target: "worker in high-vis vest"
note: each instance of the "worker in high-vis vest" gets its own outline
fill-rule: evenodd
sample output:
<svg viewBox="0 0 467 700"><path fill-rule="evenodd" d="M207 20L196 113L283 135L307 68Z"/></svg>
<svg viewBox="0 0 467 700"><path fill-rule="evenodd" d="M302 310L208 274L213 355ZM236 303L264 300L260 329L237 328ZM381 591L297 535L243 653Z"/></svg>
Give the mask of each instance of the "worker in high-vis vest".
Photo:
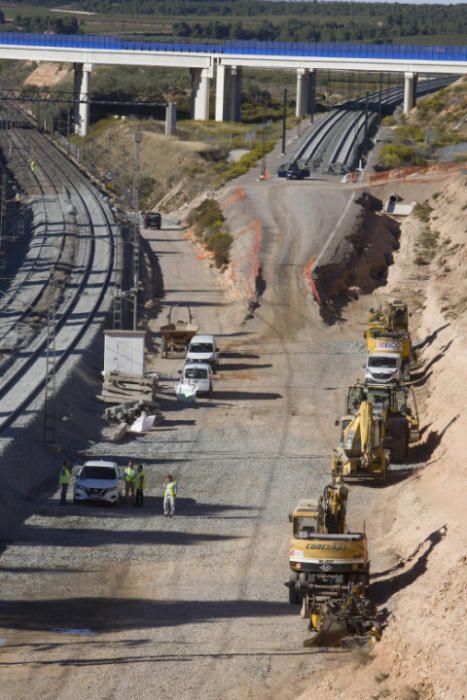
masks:
<svg viewBox="0 0 467 700"><path fill-rule="evenodd" d="M128 501L129 496L133 502L135 496L135 492L136 472L132 461L130 461L124 471L125 496L125 500Z"/></svg>
<svg viewBox="0 0 467 700"><path fill-rule="evenodd" d="M177 494L177 482L173 478L173 477L170 473L166 478L164 485L164 497L163 504L164 516L168 517L172 517L175 513L175 502Z"/></svg>
<svg viewBox="0 0 467 700"><path fill-rule="evenodd" d="M61 467L59 477L59 485L61 490L60 497L60 504L66 504L67 494L68 488L71 482L72 478L72 473L68 462L64 461Z"/></svg>
<svg viewBox="0 0 467 700"><path fill-rule="evenodd" d="M137 470L135 480L136 493L135 502L135 506L142 507L144 502L145 475L143 470L143 466L140 464Z"/></svg>

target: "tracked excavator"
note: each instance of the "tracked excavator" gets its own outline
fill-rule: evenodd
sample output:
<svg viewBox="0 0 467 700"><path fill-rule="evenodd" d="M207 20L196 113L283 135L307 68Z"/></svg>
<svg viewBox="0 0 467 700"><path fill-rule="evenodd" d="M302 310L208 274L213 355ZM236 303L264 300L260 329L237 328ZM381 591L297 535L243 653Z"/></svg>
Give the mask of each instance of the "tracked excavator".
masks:
<svg viewBox="0 0 467 700"><path fill-rule="evenodd" d="M420 440L420 429L417 405L414 391L410 388L398 385L368 385L357 383L350 387L347 394L346 409L347 415L357 415L362 402L370 402L373 407L373 414L385 419L385 427L383 441L383 447L390 450L391 462L400 463L407 458L410 443Z"/></svg>
<svg viewBox="0 0 467 700"><path fill-rule="evenodd" d="M366 396L359 404L355 411L341 417L340 421L336 420L336 425L341 425L341 438L339 446L334 450L331 466L333 476L341 475L345 477L359 477L374 476L380 478L384 483L389 465L388 453L384 446L388 413L387 407L383 405L377 411L370 397Z"/></svg>
<svg viewBox="0 0 467 700"><path fill-rule="evenodd" d="M375 635L378 628L375 608L366 595L369 578L369 565L367 540L365 532L345 532L348 491L340 477L336 477L333 483L325 487L323 494L318 501L301 500L289 518L292 524L292 537L289 558L291 572L288 584L290 603L301 605L301 613L309 622L309 629L314 635L304 644L317 643L329 629L333 621L344 628L346 634L362 636Z"/></svg>

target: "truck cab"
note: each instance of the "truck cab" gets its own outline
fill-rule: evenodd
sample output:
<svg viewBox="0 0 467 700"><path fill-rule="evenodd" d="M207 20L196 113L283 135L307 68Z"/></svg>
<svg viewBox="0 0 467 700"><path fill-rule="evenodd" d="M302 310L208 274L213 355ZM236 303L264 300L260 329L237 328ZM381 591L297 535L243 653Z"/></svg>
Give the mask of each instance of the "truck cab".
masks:
<svg viewBox="0 0 467 700"><path fill-rule="evenodd" d="M397 352L373 352L368 355L366 369L365 383L370 384L374 383L376 384L399 383L402 379L402 355Z"/></svg>

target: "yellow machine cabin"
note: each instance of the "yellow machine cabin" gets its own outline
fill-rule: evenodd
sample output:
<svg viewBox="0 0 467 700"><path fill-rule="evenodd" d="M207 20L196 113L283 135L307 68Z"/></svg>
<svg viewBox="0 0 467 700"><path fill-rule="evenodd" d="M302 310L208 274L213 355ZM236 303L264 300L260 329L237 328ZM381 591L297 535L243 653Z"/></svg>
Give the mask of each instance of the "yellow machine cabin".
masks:
<svg viewBox="0 0 467 700"><path fill-rule="evenodd" d="M347 489L340 483L335 490L336 504L331 529L338 528L341 532L328 532L325 523L325 512L322 501L301 500L289 518L292 524L292 536L289 555L289 562L291 573L287 585L289 589L289 603L300 604L306 595L316 595L337 596L356 583L363 583L367 586L369 566L366 535L362 533L344 533L345 523L345 505L347 498Z"/></svg>

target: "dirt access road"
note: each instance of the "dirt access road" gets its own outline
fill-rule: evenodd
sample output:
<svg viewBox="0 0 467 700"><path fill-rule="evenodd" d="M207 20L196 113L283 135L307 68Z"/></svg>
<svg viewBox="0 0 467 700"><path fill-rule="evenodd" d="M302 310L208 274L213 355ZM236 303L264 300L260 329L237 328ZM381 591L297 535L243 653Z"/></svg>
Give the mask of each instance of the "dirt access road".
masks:
<svg viewBox="0 0 467 700"><path fill-rule="evenodd" d="M161 264L164 288L162 321L170 305L189 302L202 331L216 333L223 353L213 399L200 400L197 408L182 408L172 400L173 382L167 381L167 393L162 405L166 421L154 434L118 446L104 442L92 444L86 455L116 456L122 465L130 457L145 463L149 493L142 511L123 505L113 510L81 506L58 507L56 497L39 497L34 510L2 557L0 619L2 681L0 697L72 699L162 698L195 699L294 698L310 679L314 669L322 668L330 656L304 649L305 623L287 602L288 513L300 496L317 493L329 479L329 456L338 436L333 420L341 412L344 390L362 363L362 345L354 328L324 328L302 278L305 227L296 229L292 245L289 231L274 222L274 209L267 223L268 237L262 255L266 292L254 319L241 325L244 310L228 299L206 262L201 262L180 229L166 220L161 232L146 232ZM162 518L162 480L169 470L181 485L177 516L172 520ZM160 372L175 377L181 360L154 360Z"/></svg>

